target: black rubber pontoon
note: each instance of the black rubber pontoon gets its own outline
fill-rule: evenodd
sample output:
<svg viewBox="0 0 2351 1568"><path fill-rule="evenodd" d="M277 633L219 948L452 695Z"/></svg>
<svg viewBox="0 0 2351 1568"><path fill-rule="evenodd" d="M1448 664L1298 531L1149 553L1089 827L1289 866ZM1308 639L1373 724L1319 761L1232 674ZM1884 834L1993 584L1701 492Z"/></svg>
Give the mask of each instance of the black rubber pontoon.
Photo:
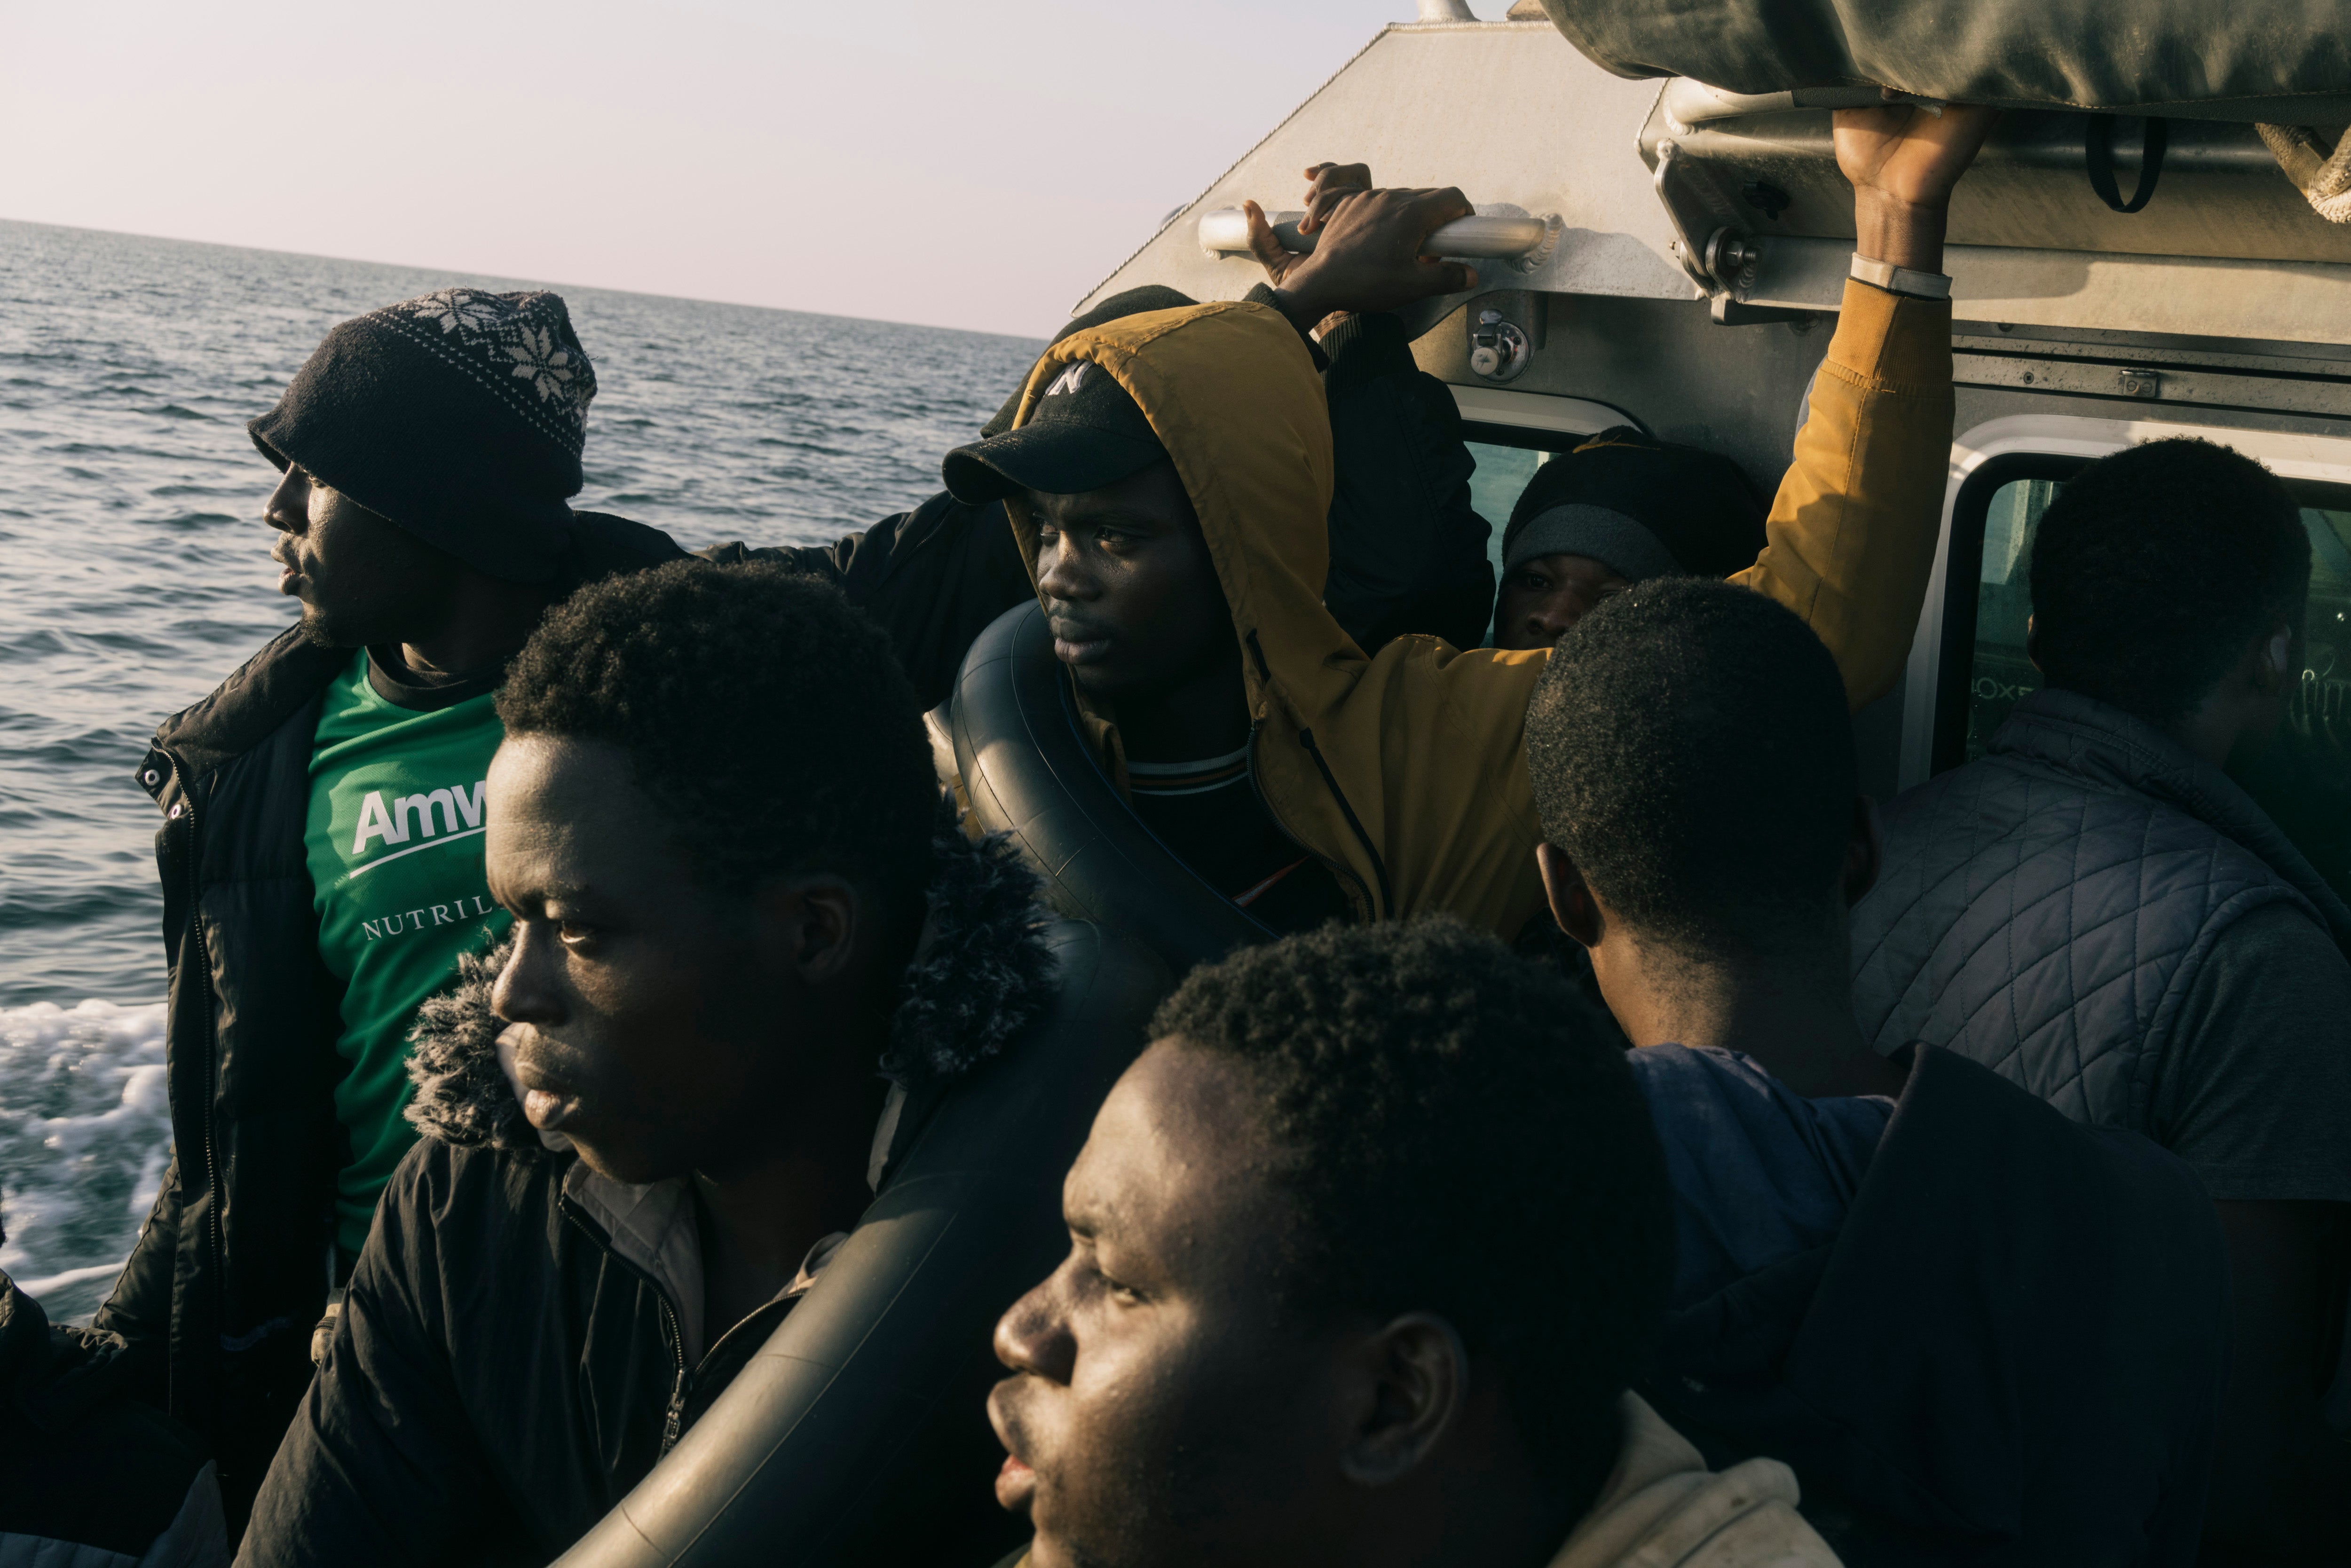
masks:
<svg viewBox="0 0 2351 1568"><path fill-rule="evenodd" d="M1131 934L1165 960L1176 977L1240 946L1270 940L1274 934L1200 879L1142 822L1095 762L1078 727L1078 716L1042 611L1033 603L1009 610L982 632L966 657L949 708L948 727L975 819L987 830L1007 831L1049 880L1049 897L1063 914Z"/></svg>
<svg viewBox="0 0 2351 1568"><path fill-rule="evenodd" d="M910 1098L904 1114L925 1118L879 1196L803 1300L668 1457L559 1562L567 1568L735 1568L738 1565L987 1562L1019 1539L1019 1526L994 1508L991 1481L1001 1457L984 1416L985 1392L1000 1373L989 1345L1000 1312L1057 1265L1069 1245L1060 1217L1060 1186L1108 1089L1140 1049L1150 1010L1172 983L1165 968L1136 943L1083 924L1058 921L1049 935L1061 979L1054 1011L997 1060L955 1082L925 1110Z"/></svg>

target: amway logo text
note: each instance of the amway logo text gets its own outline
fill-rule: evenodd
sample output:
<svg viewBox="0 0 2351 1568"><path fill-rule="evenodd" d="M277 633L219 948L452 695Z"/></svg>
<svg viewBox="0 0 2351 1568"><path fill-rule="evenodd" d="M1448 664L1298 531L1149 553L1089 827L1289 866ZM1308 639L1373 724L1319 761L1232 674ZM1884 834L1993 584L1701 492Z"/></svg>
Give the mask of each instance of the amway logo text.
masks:
<svg viewBox="0 0 2351 1568"><path fill-rule="evenodd" d="M406 843L413 834L431 841L387 854L348 873L354 878L408 853L481 834L486 779L470 787L439 788L424 793L395 798L388 808L383 791L371 791L365 796L350 852L355 856L366 853L371 839L381 839L386 845Z"/></svg>

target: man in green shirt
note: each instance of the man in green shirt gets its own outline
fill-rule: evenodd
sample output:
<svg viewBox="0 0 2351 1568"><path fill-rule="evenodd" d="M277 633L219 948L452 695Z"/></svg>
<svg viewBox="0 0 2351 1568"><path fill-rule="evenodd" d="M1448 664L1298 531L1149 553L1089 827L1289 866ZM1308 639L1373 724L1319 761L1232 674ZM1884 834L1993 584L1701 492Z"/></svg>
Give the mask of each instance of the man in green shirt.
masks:
<svg viewBox="0 0 2351 1568"><path fill-rule="evenodd" d="M489 760L503 735L490 694L421 687L380 669L363 650L329 688L312 749L306 853L319 920L319 952L329 971L344 983L338 1051L350 1065L333 1095L338 1117L350 1140L350 1159L337 1183L335 1246L345 1268L363 1245L380 1192L415 1134L401 1114L408 1098L405 1036L418 1005L450 982L460 953L477 949L509 921L489 900L483 867L483 795Z"/></svg>
<svg viewBox="0 0 2351 1568"><path fill-rule="evenodd" d="M283 592L301 601L302 617L206 699L162 724L138 775L164 812L158 844L171 973L167 1057L175 1155L131 1261L97 1322L131 1342L144 1395L198 1429L216 1454L233 1540L308 1378L311 1329L367 1237L380 1190L416 1134L404 1122L406 1040L418 1006L455 979L458 955L486 946L504 925L483 875L483 781L501 736L491 693L546 610L584 581L683 556L668 536L617 517L571 511L594 373L558 295L447 288L338 325L249 434L283 476L266 506Z"/></svg>

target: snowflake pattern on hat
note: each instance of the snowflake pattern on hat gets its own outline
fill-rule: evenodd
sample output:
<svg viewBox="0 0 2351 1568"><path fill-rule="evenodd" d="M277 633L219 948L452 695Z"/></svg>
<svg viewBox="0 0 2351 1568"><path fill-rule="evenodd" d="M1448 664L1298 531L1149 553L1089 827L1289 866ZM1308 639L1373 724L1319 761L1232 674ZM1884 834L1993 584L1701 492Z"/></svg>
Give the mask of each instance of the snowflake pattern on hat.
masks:
<svg viewBox="0 0 2351 1568"><path fill-rule="evenodd" d="M372 317L475 381L545 434L577 456L584 444L586 410L597 391L592 363L572 329L562 297L549 291L503 293L454 287L371 312Z"/></svg>
<svg viewBox="0 0 2351 1568"><path fill-rule="evenodd" d="M501 319L499 309L476 292L451 287L423 298L407 308L416 319L434 321L444 334L461 328L481 330L496 327Z"/></svg>
<svg viewBox="0 0 2351 1568"><path fill-rule="evenodd" d="M524 327L519 342L508 342L506 350L517 362L513 374L532 383L541 399L561 396L574 374L569 351L557 344L549 331Z"/></svg>

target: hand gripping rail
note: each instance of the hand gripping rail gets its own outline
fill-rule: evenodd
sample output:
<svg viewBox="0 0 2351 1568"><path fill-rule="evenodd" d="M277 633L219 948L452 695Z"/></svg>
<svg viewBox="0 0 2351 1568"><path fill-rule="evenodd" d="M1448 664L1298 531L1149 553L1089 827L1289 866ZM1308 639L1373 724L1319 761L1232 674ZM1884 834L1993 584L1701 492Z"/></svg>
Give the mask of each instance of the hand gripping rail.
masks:
<svg viewBox="0 0 2351 1568"><path fill-rule="evenodd" d="M1433 232L1424 246L1424 254L1452 258L1509 261L1520 272L1531 272L1550 256L1563 229L1558 216L1480 214L1448 222ZM1198 223L1198 237L1204 251L1215 257L1250 255L1247 215L1240 208L1219 208L1204 214ZM1301 211L1267 212L1268 220L1285 249L1301 253L1312 252L1319 235L1300 234L1297 225L1305 214Z"/></svg>

